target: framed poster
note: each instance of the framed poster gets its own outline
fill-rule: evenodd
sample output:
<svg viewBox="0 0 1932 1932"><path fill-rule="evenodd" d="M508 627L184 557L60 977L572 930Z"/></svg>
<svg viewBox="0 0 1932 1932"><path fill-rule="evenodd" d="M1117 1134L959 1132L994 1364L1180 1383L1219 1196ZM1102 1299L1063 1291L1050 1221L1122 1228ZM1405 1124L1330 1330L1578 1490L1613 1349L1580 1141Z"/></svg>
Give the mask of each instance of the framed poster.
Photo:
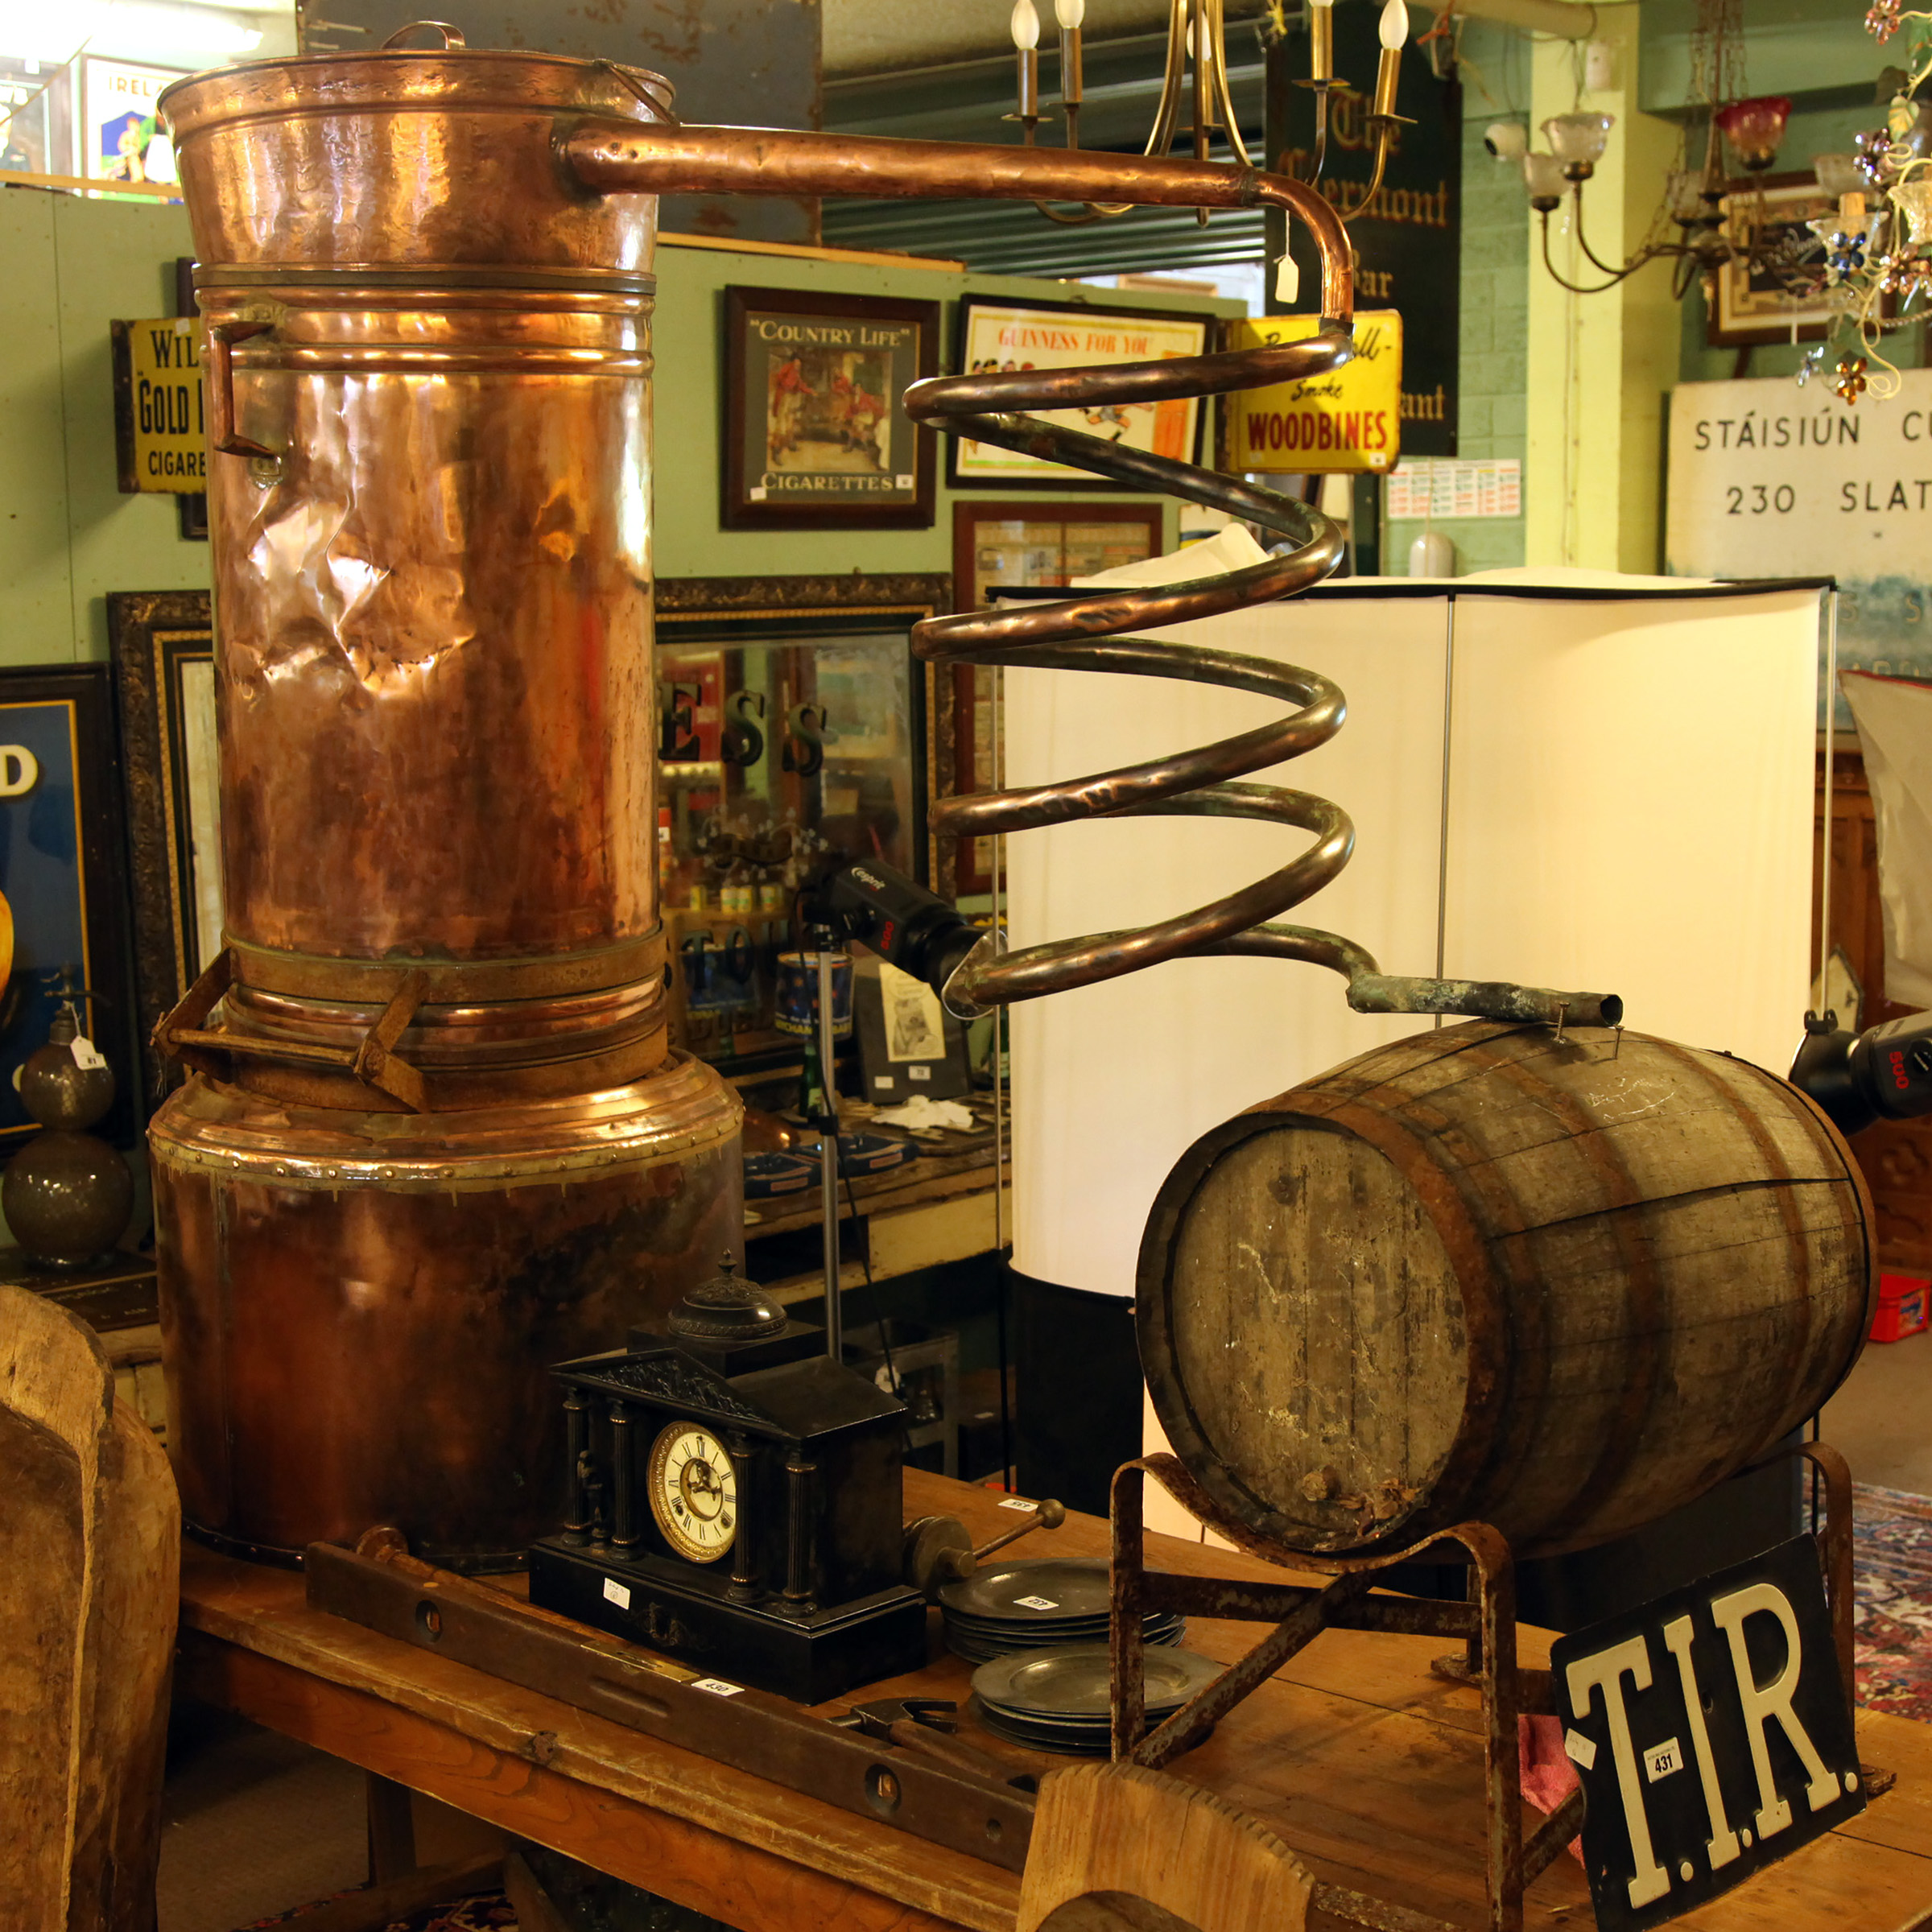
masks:
<svg viewBox="0 0 1932 1932"><path fill-rule="evenodd" d="M122 723L128 843L132 863L135 985L149 1093L159 1096L175 1077L151 1040L152 1030L221 950L223 922L212 613L206 591L109 594L108 615Z"/></svg>
<svg viewBox="0 0 1932 1932"><path fill-rule="evenodd" d="M721 520L724 529L929 528L934 522L934 432L913 424L900 402L907 386L937 372L939 308L938 303L736 286L725 288L724 407Z"/></svg>
<svg viewBox="0 0 1932 1932"><path fill-rule="evenodd" d="M1732 260L1720 265L1715 275L1715 296L1707 317L1707 341L1711 346L1740 347L1761 343L1823 340L1838 310L1825 283L1825 245L1806 225L1814 220L1837 217L1839 200L1823 189L1811 173L1763 176L1748 184L1735 183L1718 204L1724 236L1736 249L1756 250L1757 261Z"/></svg>
<svg viewBox="0 0 1932 1932"><path fill-rule="evenodd" d="M121 788L110 673L105 664L0 670L0 885L13 925L12 970L0 997L0 1160L40 1131L14 1092L14 1077L28 1055L43 1044L63 999L87 992L86 1030L116 1076L115 1104L94 1132L119 1146L130 1146L145 1114L128 970Z"/></svg>
<svg viewBox="0 0 1932 1932"><path fill-rule="evenodd" d="M90 178L134 184L173 184L176 178L171 139L159 122L156 104L161 91L192 70L151 66L87 56L83 63L80 173Z"/></svg>
<svg viewBox="0 0 1932 1932"><path fill-rule="evenodd" d="M995 302L968 295L959 303L958 368L968 374L1092 367L1195 356L1204 353L1216 319L1210 316L1010 300ZM1038 412L1042 419L1177 460L1194 460L1203 421L1200 398L1191 397L1151 403L1107 404ZM1115 489L1122 487L1088 472L968 439L947 437L947 479L952 486L1043 489Z"/></svg>
<svg viewBox="0 0 1932 1932"><path fill-rule="evenodd" d="M1045 501L968 500L953 505L954 601L962 611L985 608L995 601L1001 587L1052 587L1154 555L1163 548L1163 506L1159 502ZM927 667L934 797L966 795L993 787L996 732L995 670L991 665L957 664ZM931 858L934 890L951 898L991 891L992 840L986 839L935 840Z"/></svg>
<svg viewBox="0 0 1932 1932"><path fill-rule="evenodd" d="M791 923L798 890L837 860L871 858L915 877L923 873L927 838L926 682L909 649L911 626L948 606L951 585L943 575L866 576L664 580L657 584L655 667L660 725L657 747L660 909L672 963L671 1021L675 1042L712 1062L741 1070L798 1060L799 1041L776 1026L782 955L794 944Z"/></svg>

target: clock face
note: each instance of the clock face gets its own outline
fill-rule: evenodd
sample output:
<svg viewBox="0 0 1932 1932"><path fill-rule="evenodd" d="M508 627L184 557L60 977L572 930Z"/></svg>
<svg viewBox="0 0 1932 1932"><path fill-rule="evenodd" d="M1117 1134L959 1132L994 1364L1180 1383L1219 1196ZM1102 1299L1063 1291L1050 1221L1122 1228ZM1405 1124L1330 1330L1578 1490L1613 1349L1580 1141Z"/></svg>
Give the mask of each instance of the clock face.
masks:
<svg viewBox="0 0 1932 1932"><path fill-rule="evenodd" d="M647 1482L650 1502L658 1525L674 1551L695 1563L710 1563L722 1558L733 1547L737 1531L739 1514L736 1472L729 1454L716 1438L700 1425L675 1422L660 1432L651 1450Z"/></svg>

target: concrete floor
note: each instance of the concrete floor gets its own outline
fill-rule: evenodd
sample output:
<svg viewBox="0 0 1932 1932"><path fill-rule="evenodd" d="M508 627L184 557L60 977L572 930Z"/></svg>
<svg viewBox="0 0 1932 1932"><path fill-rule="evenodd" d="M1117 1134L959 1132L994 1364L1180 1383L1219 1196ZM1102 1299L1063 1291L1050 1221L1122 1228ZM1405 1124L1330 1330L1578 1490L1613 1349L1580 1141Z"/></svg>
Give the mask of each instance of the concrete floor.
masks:
<svg viewBox="0 0 1932 1932"><path fill-rule="evenodd" d="M1846 1382L1823 1412L1821 1435L1847 1455L1855 1480L1914 1493L1932 1495L1932 1331L1893 1344L1869 1344Z"/></svg>
<svg viewBox="0 0 1932 1932"><path fill-rule="evenodd" d="M269 1732L198 1707L178 1728L164 1795L158 1895L158 1932L225 1932L361 1885L367 1872L364 1778L357 1768Z"/></svg>

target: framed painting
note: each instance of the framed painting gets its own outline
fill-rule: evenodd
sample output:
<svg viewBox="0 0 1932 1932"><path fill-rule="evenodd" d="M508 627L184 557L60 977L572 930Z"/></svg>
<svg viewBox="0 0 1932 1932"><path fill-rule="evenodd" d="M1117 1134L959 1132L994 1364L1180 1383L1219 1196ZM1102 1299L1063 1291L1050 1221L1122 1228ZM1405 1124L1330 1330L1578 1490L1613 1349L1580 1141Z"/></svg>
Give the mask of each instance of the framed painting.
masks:
<svg viewBox="0 0 1932 1932"><path fill-rule="evenodd" d="M159 1096L175 1078L151 1041L153 1028L220 951L223 925L212 610L206 592L110 592L107 607L122 726L129 849L133 877L134 952L139 1026L151 1093Z"/></svg>
<svg viewBox="0 0 1932 1932"><path fill-rule="evenodd" d="M1209 315L967 297L960 301L956 367L968 374L1093 367L1199 355L1208 349L1217 319ZM1204 418L1199 397L1144 403L1102 404L1038 412L1042 419L1178 460L1195 460ZM947 438L947 481L952 487L1111 489L1122 487L1088 472L979 441Z"/></svg>
<svg viewBox="0 0 1932 1932"><path fill-rule="evenodd" d="M1715 296L1707 316L1707 341L1712 347L1743 347L1761 343L1824 340L1837 311L1825 283L1825 246L1806 224L1838 214L1839 200L1823 189L1811 172L1766 175L1748 182L1733 181L1718 205L1725 237L1737 249L1751 250L1751 258L1727 261L1715 273Z"/></svg>
<svg viewBox="0 0 1932 1932"><path fill-rule="evenodd" d="M937 373L940 309L938 303L736 286L724 289L724 427L721 519L724 529L928 528L935 522L935 433L911 422L900 400L910 383Z"/></svg>
<svg viewBox="0 0 1932 1932"><path fill-rule="evenodd" d="M1163 548L1163 506L1159 502L1027 501L966 500L953 505L953 559L956 603L961 610L985 608L996 601L1001 588L1053 587L1156 555ZM927 667L934 797L965 795L993 788L997 728L995 668L984 664ZM992 840L976 839L935 842L931 861L935 890L956 899L991 892Z"/></svg>
<svg viewBox="0 0 1932 1932"><path fill-rule="evenodd" d="M909 648L913 624L949 607L951 582L944 575L872 576L661 580L657 587L658 852L661 913L672 960L671 1013L674 1038L702 1057L740 1071L799 1059L798 1039L777 1024L797 892L836 861L869 857L922 879L927 871L926 681Z"/></svg>
<svg viewBox="0 0 1932 1932"><path fill-rule="evenodd" d="M11 965L0 1001L0 1160L42 1130L19 1100L14 1081L23 1061L44 1043L63 1001L72 997L84 1014L86 1030L115 1075L116 1102L93 1132L122 1147L131 1146L146 1115L127 957L126 883L119 757L109 668L105 664L0 669L0 889L11 924Z"/></svg>

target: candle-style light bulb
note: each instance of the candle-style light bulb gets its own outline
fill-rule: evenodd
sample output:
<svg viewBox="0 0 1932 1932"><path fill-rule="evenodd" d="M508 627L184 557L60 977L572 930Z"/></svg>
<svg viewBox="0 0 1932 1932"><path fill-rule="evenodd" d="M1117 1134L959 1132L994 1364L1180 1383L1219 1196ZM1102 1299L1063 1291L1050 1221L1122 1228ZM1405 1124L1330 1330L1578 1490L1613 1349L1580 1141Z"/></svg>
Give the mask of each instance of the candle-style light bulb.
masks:
<svg viewBox="0 0 1932 1932"><path fill-rule="evenodd" d="M1055 0L1055 16L1060 31L1060 99L1066 114L1067 147L1077 147L1079 113L1084 98L1082 31L1086 0Z"/></svg>
<svg viewBox="0 0 1932 1932"><path fill-rule="evenodd" d="M1312 0L1311 16L1311 80L1319 84L1331 80L1333 73L1333 0Z"/></svg>
<svg viewBox="0 0 1932 1932"><path fill-rule="evenodd" d="M1381 117L1394 116L1402 49L1408 36L1409 23L1406 0L1386 0L1377 27L1381 47L1372 114Z"/></svg>
<svg viewBox="0 0 1932 1932"><path fill-rule="evenodd" d="M1080 29L1084 22L1085 0L1055 0L1055 11L1057 25L1065 32Z"/></svg>
<svg viewBox="0 0 1932 1932"><path fill-rule="evenodd" d="M1034 129L1039 118L1038 47L1040 25L1034 0L1015 0L1010 19L1010 35L1017 52L1018 112L1026 142L1032 143Z"/></svg>

